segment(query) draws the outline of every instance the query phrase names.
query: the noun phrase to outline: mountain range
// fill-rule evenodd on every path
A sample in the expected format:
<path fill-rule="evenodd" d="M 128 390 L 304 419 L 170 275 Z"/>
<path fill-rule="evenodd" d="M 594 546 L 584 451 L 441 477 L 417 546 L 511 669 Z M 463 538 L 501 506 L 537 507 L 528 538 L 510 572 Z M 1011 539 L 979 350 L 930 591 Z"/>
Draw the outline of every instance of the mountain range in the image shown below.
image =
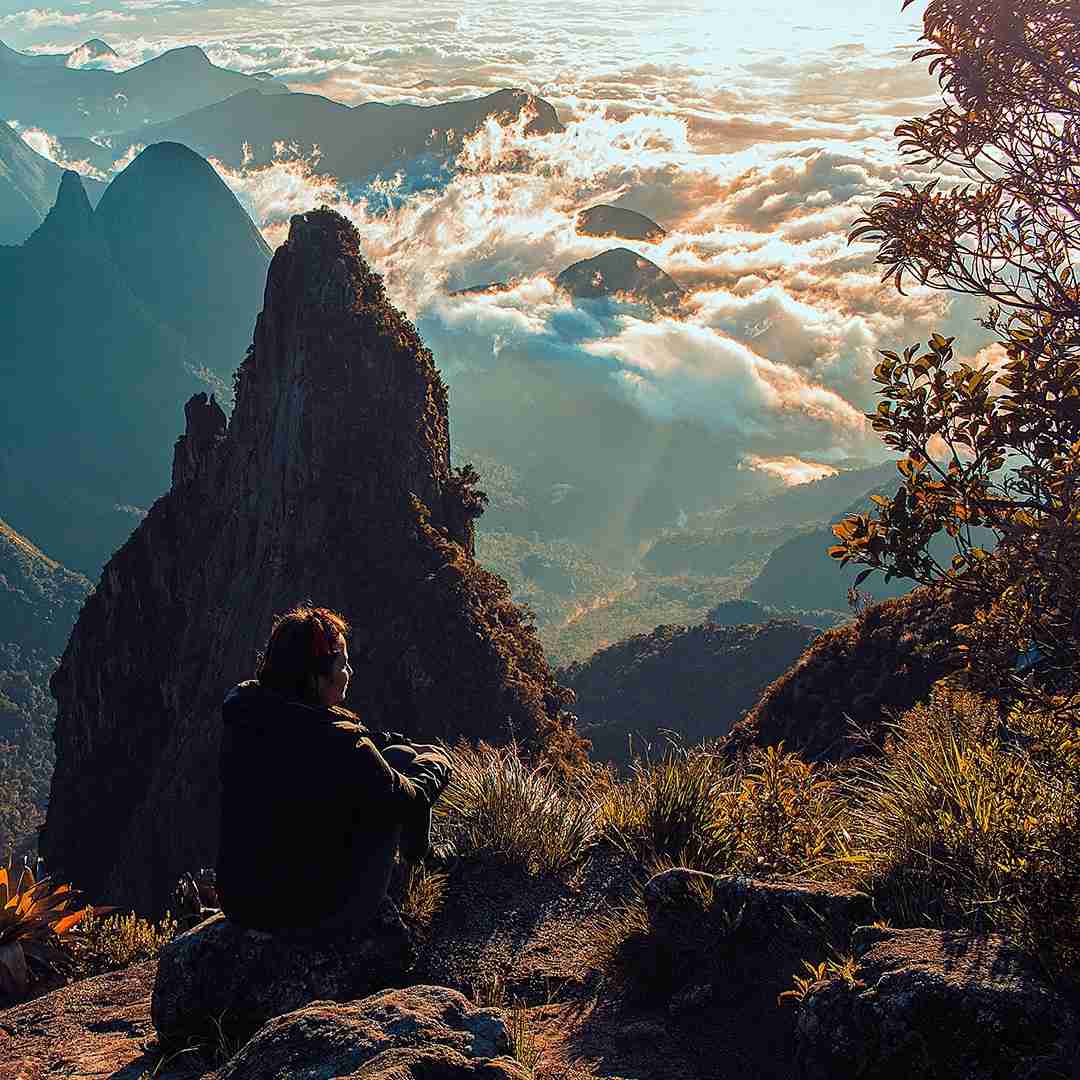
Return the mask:
<path fill-rule="evenodd" d="M 241 360 L 260 304 L 270 254 L 245 212 L 210 166 L 184 147 L 155 145 L 112 181 L 97 210 L 92 209 L 78 173 L 64 172 L 55 204 L 40 227 L 19 247 L 0 248 L 0 293 L 11 299 L 0 371 L 0 397 L 12 404 L 0 434 L 0 505 L 16 526 L 69 566 L 95 574 L 167 483 L 172 438 L 186 397 L 208 385 L 227 390 L 222 380 Z"/>
<path fill-rule="evenodd" d="M 69 54 L 46 56 L 21 54 L 0 43 L 0 117 L 66 136 L 91 136 L 136 129 L 172 118 L 251 89 L 271 97 L 289 92 L 287 87 L 276 80 L 247 75 L 215 66 L 198 46 L 179 47 L 124 71 L 67 66 Z M 82 47 L 102 56 L 102 42 L 90 42 Z M 161 138 L 144 136 L 137 141 L 142 145 Z"/>
<path fill-rule="evenodd" d="M 430 154 L 433 168 L 460 149 L 463 137 L 476 131 L 489 117 L 512 120 L 526 107 L 535 113 L 524 129 L 527 135 L 563 130 L 553 105 L 522 90 L 504 89 L 482 97 L 428 106 L 367 102 L 351 107 L 319 95 L 300 93 L 270 96 L 262 82 L 233 96 L 182 115 L 112 136 L 107 148 L 85 139 L 60 139 L 66 153 L 75 160 L 85 158 L 104 170 L 132 147 L 159 141 L 176 141 L 237 168 L 245 164 L 263 164 L 273 161 L 279 145 L 295 148 L 303 156 L 319 151 L 319 171 L 347 183 L 357 183 L 384 168 Z"/>

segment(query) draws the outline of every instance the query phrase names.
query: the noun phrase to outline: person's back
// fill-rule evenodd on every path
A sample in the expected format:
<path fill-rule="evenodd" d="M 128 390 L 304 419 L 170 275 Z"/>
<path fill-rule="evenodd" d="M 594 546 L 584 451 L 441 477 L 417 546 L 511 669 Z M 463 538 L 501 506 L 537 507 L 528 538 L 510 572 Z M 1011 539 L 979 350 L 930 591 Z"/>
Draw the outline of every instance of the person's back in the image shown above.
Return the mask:
<path fill-rule="evenodd" d="M 263 677 L 274 654 L 274 634 L 260 667 L 260 680 L 240 684 L 226 697 L 222 711 L 221 777 L 222 805 L 217 882 L 222 911 L 238 924 L 274 931 L 341 925 L 357 931 L 382 903 L 403 827 L 411 831 L 410 855 L 416 859 L 426 847 L 426 819 L 448 776 L 448 762 L 438 754 L 404 755 L 410 764 L 408 777 L 390 766 L 380 751 L 401 737 L 368 732 L 337 707 L 350 672 L 341 629 L 330 623 L 337 636 L 330 645 L 330 662 L 315 660 L 327 674 L 315 676 L 316 693 L 306 693 L 307 701 L 283 692 L 282 682 Z M 299 609 L 284 617 L 297 623 L 296 612 L 330 616 L 321 609 Z M 312 631 L 285 627 L 297 637 Z M 418 825 L 422 831 L 422 843 L 415 839 Z"/>

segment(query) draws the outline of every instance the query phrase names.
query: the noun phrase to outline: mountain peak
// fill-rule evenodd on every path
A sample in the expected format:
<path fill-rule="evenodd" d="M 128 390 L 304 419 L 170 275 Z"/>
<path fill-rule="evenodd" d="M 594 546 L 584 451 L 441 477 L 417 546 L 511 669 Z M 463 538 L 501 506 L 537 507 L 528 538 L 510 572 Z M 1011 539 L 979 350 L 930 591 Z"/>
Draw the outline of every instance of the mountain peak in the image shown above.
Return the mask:
<path fill-rule="evenodd" d="M 101 587 L 84 608 L 52 685 L 58 701 L 56 770 L 40 850 L 78 889 L 147 912 L 164 910 L 177 876 L 193 857 L 210 865 L 216 853 L 220 790 L 212 761 L 223 689 L 251 674 L 252 642 L 264 641 L 274 615 L 306 596 L 323 598 L 350 617 L 355 651 L 365 657 L 365 676 L 354 684 L 352 701 L 372 726 L 404 725 L 413 738 L 536 742 L 570 694 L 556 686 L 530 623 L 511 601 L 509 587 L 475 563 L 471 526 L 483 505 L 465 476 L 450 469 L 446 388 L 415 327 L 385 299 L 380 280 L 361 259 L 358 231 L 344 218 L 325 208 L 292 218 L 290 237 L 274 254 L 251 350 L 239 368 L 236 406 L 228 423 L 209 397 L 190 400 L 175 481 L 108 564 Z M 90 798 L 103 767 L 125 782 L 112 784 L 106 798 Z M 180 813 L 185 823 L 182 837 L 169 825 Z"/>
<path fill-rule="evenodd" d="M 61 248 L 65 254 L 99 255 L 104 253 L 100 231 L 94 219 L 94 213 L 86 193 L 80 174 L 71 170 L 66 170 L 62 173 L 55 203 L 42 223 L 25 243 L 31 247 L 54 246 Z"/>
<path fill-rule="evenodd" d="M 656 242 L 662 240 L 666 233 L 661 226 L 644 215 L 632 210 L 607 204 L 598 204 L 578 213 L 576 223 L 576 230 L 579 234 L 600 237 L 616 236 L 622 239 L 635 241 Z"/>
<path fill-rule="evenodd" d="M 202 48 L 195 45 L 176 47 L 167 51 L 157 58 L 157 62 L 184 63 L 188 64 L 195 63 L 209 66 L 211 62 Z"/>
<path fill-rule="evenodd" d="M 556 283 L 577 298 L 588 299 L 621 295 L 648 302 L 661 309 L 667 309 L 677 306 L 683 294 L 682 288 L 658 266 L 636 252 L 619 246 L 573 264 L 557 276 Z"/>

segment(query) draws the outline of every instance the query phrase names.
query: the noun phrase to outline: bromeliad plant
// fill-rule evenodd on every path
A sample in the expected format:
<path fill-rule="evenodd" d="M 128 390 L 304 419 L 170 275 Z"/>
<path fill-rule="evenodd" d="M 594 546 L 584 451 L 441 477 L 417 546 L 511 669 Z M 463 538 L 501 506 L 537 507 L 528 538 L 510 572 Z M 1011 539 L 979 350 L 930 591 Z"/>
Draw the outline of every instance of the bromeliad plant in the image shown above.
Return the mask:
<path fill-rule="evenodd" d="M 29 980 L 28 961 L 36 961 L 47 968 L 65 965 L 68 956 L 57 946 L 61 938 L 96 909 L 90 906 L 76 906 L 77 893 L 67 884 L 54 884 L 48 875 L 36 880 L 30 868 L 10 865 L 0 868 L 0 995 L 18 998 L 25 993 Z M 113 909 L 97 908 L 98 913 Z"/>

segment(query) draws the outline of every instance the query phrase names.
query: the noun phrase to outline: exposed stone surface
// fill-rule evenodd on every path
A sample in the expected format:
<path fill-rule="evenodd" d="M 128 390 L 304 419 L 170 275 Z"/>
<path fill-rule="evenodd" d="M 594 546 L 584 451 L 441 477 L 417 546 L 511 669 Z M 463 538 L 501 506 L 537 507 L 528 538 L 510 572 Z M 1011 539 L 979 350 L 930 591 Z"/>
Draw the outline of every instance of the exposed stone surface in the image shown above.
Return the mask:
<path fill-rule="evenodd" d="M 872 901 L 866 894 L 812 885 L 792 885 L 736 876 L 708 874 L 683 868 L 673 868 L 654 875 L 646 884 L 643 897 L 652 924 L 659 927 L 668 914 L 684 908 L 706 889 L 711 899 L 710 907 L 713 914 L 723 911 L 731 926 L 744 938 L 770 938 L 779 935 L 826 938 L 845 943 L 857 926 L 873 919 Z"/>
<path fill-rule="evenodd" d="M 810 646 L 797 663 L 768 686 L 755 706 L 732 729 L 729 745 L 733 751 L 785 742 L 785 748 L 811 760 L 840 760 L 868 750 L 865 740 L 855 737 L 855 728 L 868 731 L 874 739 L 882 738 L 887 709 L 902 711 L 927 698 L 932 683 L 959 670 L 963 662 L 952 627 L 970 616 L 970 602 L 958 595 L 941 599 L 923 587 L 908 595 L 873 605 L 853 622 L 822 633 Z"/>
<path fill-rule="evenodd" d="M 415 1077 L 474 1077 L 486 1080 L 519 1080 L 527 1075 L 506 1058 L 511 1048 L 506 1022 L 500 1010 L 476 1007 L 458 992 L 444 987 L 421 985 L 398 990 L 390 990 L 345 1005 L 320 1001 L 270 1021 L 217 1073 L 215 1080 L 322 1080 L 330 1078 L 387 1076 L 394 1061 L 408 1061 Z M 468 1062 L 493 1064 L 489 1071 L 465 1071 Z M 421 1062 L 434 1066 L 425 1072 Z"/>
<path fill-rule="evenodd" d="M 126 1080 L 145 1080 L 160 1060 L 150 1016 L 150 995 L 157 961 L 148 960 L 121 970 L 72 983 L 35 999 L 0 1011 L 0 1076 L 5 1080 Z M 152 1074 L 159 1080 L 193 1080 L 204 1071 L 196 1066 L 192 1055 L 181 1054 Z"/>
<path fill-rule="evenodd" d="M 1028 1080 L 1074 1075 L 1080 1066 L 1077 1012 L 1046 984 L 1032 961 L 999 936 L 980 937 L 925 929 L 892 930 L 863 927 L 853 939 L 857 963 L 854 987 L 837 977 L 818 984 L 801 1005 L 798 1013 L 799 1076 L 808 1080 L 890 1080 L 917 1076 L 931 1080 Z"/>
<path fill-rule="evenodd" d="M 450 469 L 446 389 L 414 327 L 387 302 L 381 282 L 360 257 L 358 233 L 344 218 L 326 209 L 293 218 L 289 239 L 274 255 L 253 348 L 239 370 L 237 406 L 223 435 L 203 419 L 210 401 L 191 402 L 188 431 L 176 453 L 175 483 L 106 566 L 99 587 L 82 611 L 53 684 L 58 702 L 57 763 L 41 847 L 53 871 L 84 890 L 89 900 L 160 912 L 180 873 L 215 861 L 219 812 L 218 762 L 221 700 L 229 687 L 250 675 L 274 614 L 306 598 L 341 610 L 354 625 L 350 648 L 355 670 L 348 702 L 368 723 L 421 738 L 534 739 L 570 696 L 553 680 L 534 632 L 501 580 L 473 560 L 473 521 L 484 505 L 466 477 Z"/>
<path fill-rule="evenodd" d="M 165 1043 L 212 1038 L 218 1021 L 236 1038 L 246 1038 L 268 1020 L 317 1000 L 348 1001 L 401 981 L 413 954 L 408 932 L 398 918 L 385 918 L 369 931 L 342 944 L 326 945 L 298 944 L 267 933 L 237 927 L 220 912 L 174 939 L 162 949 L 154 986 L 151 1010 L 154 1026 Z"/>
<path fill-rule="evenodd" d="M 589 953 L 597 920 L 629 897 L 633 886 L 633 867 L 623 854 L 604 845 L 595 849 L 583 867 L 566 881 L 549 874 L 534 875 L 493 855 L 469 858 L 451 869 L 443 904 L 420 945 L 415 977 L 475 993 L 498 983 L 512 999 L 537 1003 L 547 1001 L 550 986 L 579 986 L 590 981 Z"/>
<path fill-rule="evenodd" d="M 451 1049 L 443 1048 L 410 1048 L 384 1051 L 351 1075 L 357 1080 L 532 1080 L 531 1074 L 514 1060 L 506 1057 L 479 1060 L 466 1058 Z"/>

